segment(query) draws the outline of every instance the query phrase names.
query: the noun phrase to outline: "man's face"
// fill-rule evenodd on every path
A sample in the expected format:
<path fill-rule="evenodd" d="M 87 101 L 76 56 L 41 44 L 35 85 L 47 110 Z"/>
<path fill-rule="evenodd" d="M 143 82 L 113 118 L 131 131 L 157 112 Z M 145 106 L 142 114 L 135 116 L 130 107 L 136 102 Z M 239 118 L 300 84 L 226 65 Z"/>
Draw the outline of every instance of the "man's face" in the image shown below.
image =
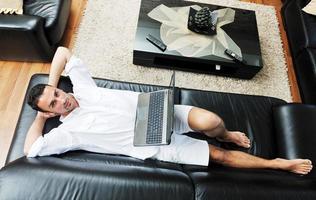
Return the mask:
<path fill-rule="evenodd" d="M 77 103 L 74 97 L 55 87 L 47 86 L 46 86 L 43 92 L 43 93 L 40 97 L 38 103 L 38 107 L 39 107 L 43 110 L 54 113 L 60 115 L 68 114 L 70 112 L 77 107 Z"/>

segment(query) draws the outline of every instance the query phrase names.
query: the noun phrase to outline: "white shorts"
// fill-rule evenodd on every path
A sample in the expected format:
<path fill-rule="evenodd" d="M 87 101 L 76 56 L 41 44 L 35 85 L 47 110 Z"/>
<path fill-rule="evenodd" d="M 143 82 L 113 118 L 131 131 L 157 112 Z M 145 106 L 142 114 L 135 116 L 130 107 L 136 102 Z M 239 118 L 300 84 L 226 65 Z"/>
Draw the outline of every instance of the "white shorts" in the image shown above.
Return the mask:
<path fill-rule="evenodd" d="M 207 142 L 203 140 L 198 140 L 182 134 L 187 132 L 194 131 L 189 127 L 188 120 L 188 115 L 190 111 L 193 107 L 184 105 L 175 105 L 174 110 L 174 132 L 171 137 L 171 144 L 167 145 L 160 146 L 157 154 L 155 154 L 152 158 L 164 161 L 182 164 L 188 164 L 197 165 L 208 166 L 209 160 L 209 147 Z"/>

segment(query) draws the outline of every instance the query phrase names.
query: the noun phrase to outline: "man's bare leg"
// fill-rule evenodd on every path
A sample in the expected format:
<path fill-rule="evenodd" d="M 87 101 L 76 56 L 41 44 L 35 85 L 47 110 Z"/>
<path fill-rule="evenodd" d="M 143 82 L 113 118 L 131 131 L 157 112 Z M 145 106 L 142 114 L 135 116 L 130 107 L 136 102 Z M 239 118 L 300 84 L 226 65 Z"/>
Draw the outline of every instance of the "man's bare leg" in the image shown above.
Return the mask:
<path fill-rule="evenodd" d="M 251 147 L 250 146 L 250 141 L 248 137 L 243 133 L 239 131 L 229 131 L 226 129 L 223 121 L 219 116 L 212 112 L 208 111 L 204 109 L 193 107 L 189 113 L 188 120 L 189 126 L 194 130 L 205 133 L 207 136 L 216 138 L 220 141 L 225 142 L 232 142 L 238 145 L 247 148 Z"/>
<path fill-rule="evenodd" d="M 311 161 L 307 159 L 297 159 L 289 160 L 278 158 L 270 160 L 265 159 L 258 157 L 239 151 L 234 151 L 226 150 L 209 144 L 210 160 L 223 165 L 238 168 L 260 168 L 277 169 L 284 170 L 295 173 L 300 174 L 307 174 L 311 171 L 313 166 Z"/>
<path fill-rule="evenodd" d="M 241 168 L 260 168 L 279 169 L 288 171 L 299 174 L 306 174 L 310 172 L 312 168 L 312 164 L 310 160 L 306 159 L 297 159 L 289 160 L 278 158 L 270 160 L 265 159 L 255 156 L 239 151 L 232 151 L 209 145 L 210 159 L 211 160 L 220 164 L 232 167 Z M 194 130 L 204 133 L 210 137 L 214 137 L 221 141 L 228 142 L 232 142 L 243 147 L 250 148 L 250 142 L 248 138 L 244 133 L 237 131 L 227 131 L 221 118 L 214 113 L 206 110 L 194 107 L 191 110 L 188 117 L 188 122 L 190 127 Z"/>

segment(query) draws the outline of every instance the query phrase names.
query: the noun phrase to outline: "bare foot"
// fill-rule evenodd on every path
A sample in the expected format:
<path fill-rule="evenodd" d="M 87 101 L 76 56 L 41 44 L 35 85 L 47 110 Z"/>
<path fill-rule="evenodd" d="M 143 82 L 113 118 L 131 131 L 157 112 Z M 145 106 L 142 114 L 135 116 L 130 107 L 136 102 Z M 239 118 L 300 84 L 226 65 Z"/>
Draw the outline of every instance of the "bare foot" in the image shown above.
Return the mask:
<path fill-rule="evenodd" d="M 248 137 L 243 133 L 239 131 L 227 131 L 227 132 L 226 136 L 222 137 L 215 138 L 222 142 L 231 142 L 236 144 L 242 147 L 246 148 L 250 148 L 250 141 Z"/>
<path fill-rule="evenodd" d="M 278 158 L 275 159 L 275 160 L 277 163 L 277 167 L 284 170 L 299 174 L 303 174 L 304 175 L 309 173 L 312 169 L 313 168 L 312 163 L 309 159 L 295 159 L 289 160 Z"/>

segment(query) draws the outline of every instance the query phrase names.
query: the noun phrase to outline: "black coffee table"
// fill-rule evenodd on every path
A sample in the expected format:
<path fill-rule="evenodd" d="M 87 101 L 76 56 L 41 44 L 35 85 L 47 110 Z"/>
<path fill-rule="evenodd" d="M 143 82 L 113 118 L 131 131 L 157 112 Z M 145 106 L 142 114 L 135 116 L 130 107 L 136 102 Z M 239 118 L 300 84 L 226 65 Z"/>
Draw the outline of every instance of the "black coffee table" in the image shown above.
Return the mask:
<path fill-rule="evenodd" d="M 152 9 L 161 4 L 163 4 L 169 7 L 177 7 L 195 5 L 203 7 L 207 6 L 212 10 L 217 10 L 225 7 L 220 6 L 179 0 L 142 0 L 140 10 L 133 52 L 133 63 L 137 65 L 143 65 L 143 66 L 175 69 L 194 72 L 212 74 L 247 79 L 251 79 L 262 67 L 262 61 L 256 18 L 254 11 L 233 8 L 235 11 L 235 19 L 233 23 L 222 26 L 222 28 L 240 48 L 242 53 L 242 56 L 246 63 L 242 63 L 212 55 L 201 57 L 187 57 L 183 56 L 177 51 L 162 51 L 147 41 L 146 37 L 149 33 L 160 40 L 160 29 L 161 23 L 150 18 L 147 15 Z"/>

